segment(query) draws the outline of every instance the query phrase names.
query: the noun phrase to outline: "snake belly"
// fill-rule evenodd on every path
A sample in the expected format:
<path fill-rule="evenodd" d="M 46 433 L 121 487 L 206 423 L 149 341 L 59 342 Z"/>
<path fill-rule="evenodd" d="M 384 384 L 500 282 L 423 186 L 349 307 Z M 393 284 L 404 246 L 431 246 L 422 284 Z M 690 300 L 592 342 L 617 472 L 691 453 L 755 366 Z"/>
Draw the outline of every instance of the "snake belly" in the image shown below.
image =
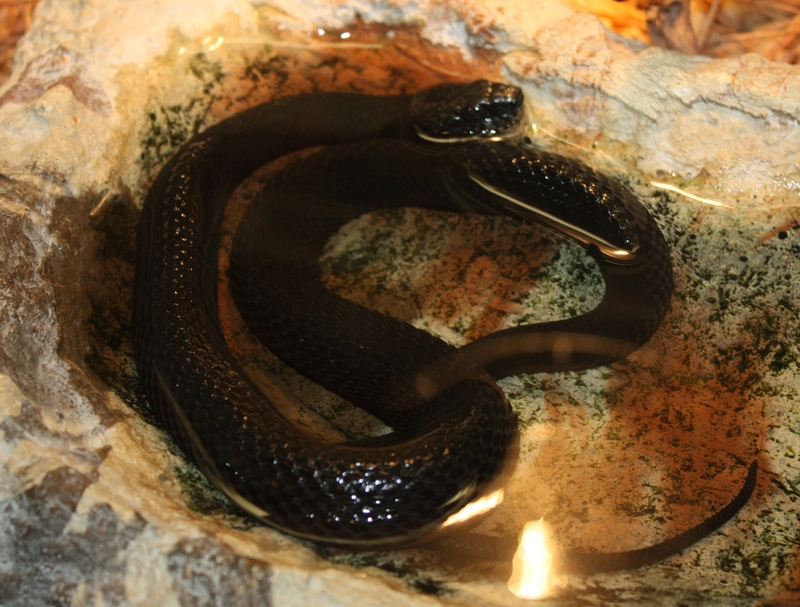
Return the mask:
<path fill-rule="evenodd" d="M 270 102 L 228 119 L 190 140 L 159 174 L 144 205 L 140 230 L 134 301 L 134 350 L 142 384 L 163 426 L 216 486 L 254 517 L 295 536 L 343 546 L 376 548 L 416 542 L 441 530 L 462 509 L 498 487 L 515 460 L 518 444 L 516 417 L 493 379 L 519 373 L 587 368 L 616 361 L 646 341 L 666 314 L 673 285 L 668 248 L 652 218 L 628 189 L 575 161 L 501 142 L 433 144 L 400 140 L 417 98 L 317 93 Z M 441 209 L 504 214 L 540 222 L 582 243 L 597 261 L 606 284 L 605 296 L 593 311 L 575 318 L 506 329 L 456 349 L 424 332 L 340 298 L 322 286 L 317 260 L 326 240 L 339 226 L 371 209 L 409 204 L 409 195 L 418 205 Z M 243 317 L 263 342 L 289 365 L 387 423 L 394 431 L 379 438 L 340 444 L 320 444 L 286 420 L 248 378 L 228 350 L 218 319 L 216 293 L 220 221 L 226 200 L 238 183 L 263 163 L 293 151 L 319 145 L 333 146 L 288 170 L 271 183 L 242 221 L 231 255 L 231 288 Z M 603 242 L 636 258 L 628 263 L 608 257 Z M 457 139 L 450 124 L 426 139 Z"/>

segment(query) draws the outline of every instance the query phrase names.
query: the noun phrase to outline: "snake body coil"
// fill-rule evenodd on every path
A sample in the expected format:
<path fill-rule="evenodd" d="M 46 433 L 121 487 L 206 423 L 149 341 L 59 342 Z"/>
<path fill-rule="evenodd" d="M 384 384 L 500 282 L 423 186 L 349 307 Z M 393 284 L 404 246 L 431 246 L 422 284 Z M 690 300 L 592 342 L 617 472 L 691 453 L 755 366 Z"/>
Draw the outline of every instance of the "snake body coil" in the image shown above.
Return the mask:
<path fill-rule="evenodd" d="M 627 189 L 578 163 L 531 149 L 480 140 L 513 127 L 519 119 L 523 95 L 514 87 L 481 82 L 437 87 L 412 96 L 379 97 L 321 92 L 271 101 L 223 121 L 191 139 L 164 167 L 150 190 L 142 212 L 134 296 L 134 351 L 143 386 L 162 424 L 212 481 L 252 516 L 296 536 L 344 546 L 378 547 L 414 542 L 442 528 L 466 506 L 493 490 L 515 461 L 518 438 L 515 415 L 493 379 L 516 373 L 586 368 L 615 361 L 646 341 L 665 315 L 673 287 L 668 248 L 651 217 Z M 346 301 L 323 288 L 317 261 L 326 240 L 343 224 L 368 210 L 411 203 L 432 208 L 505 214 L 542 223 L 585 246 L 597 260 L 606 283 L 605 297 L 593 311 L 575 318 L 511 329 L 490 335 L 457 350 L 422 331 Z M 251 382 L 226 347 L 217 312 L 217 254 L 222 213 L 229 195 L 244 178 L 268 161 L 294 151 L 318 145 L 331 146 L 274 179 L 242 222 L 231 256 L 231 288 L 244 318 L 266 345 L 288 364 L 386 422 L 394 431 L 380 438 L 323 446 L 287 421 Z M 397 136 L 414 130 L 423 137 L 411 145 Z"/>

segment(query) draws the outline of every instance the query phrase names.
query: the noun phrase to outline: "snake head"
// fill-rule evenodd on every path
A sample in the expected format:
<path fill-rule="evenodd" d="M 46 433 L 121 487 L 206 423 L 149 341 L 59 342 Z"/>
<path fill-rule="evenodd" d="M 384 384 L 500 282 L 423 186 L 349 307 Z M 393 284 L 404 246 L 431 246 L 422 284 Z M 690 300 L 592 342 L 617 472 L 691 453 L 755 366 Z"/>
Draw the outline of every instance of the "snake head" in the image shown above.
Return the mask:
<path fill-rule="evenodd" d="M 434 140 L 466 140 L 498 136 L 516 127 L 520 122 L 523 106 L 523 93 L 518 87 L 482 80 L 471 83 L 442 84 L 419 92 L 414 96 L 410 110 L 412 123 L 421 137 Z"/>

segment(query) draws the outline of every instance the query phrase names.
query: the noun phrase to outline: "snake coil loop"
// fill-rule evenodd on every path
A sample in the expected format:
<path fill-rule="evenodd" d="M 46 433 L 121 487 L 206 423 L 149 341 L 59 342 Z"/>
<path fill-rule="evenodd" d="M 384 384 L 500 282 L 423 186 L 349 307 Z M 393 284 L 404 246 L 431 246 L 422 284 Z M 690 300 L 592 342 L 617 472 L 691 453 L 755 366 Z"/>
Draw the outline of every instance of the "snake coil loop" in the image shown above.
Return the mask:
<path fill-rule="evenodd" d="M 464 508 L 499 488 L 515 462 L 518 445 L 516 416 L 493 378 L 525 372 L 586 368 L 615 361 L 646 341 L 666 314 L 673 285 L 668 248 L 654 221 L 628 189 L 574 161 L 491 139 L 518 126 L 523 102 L 519 88 L 482 81 L 465 85 L 443 85 L 408 97 L 318 93 L 276 99 L 229 118 L 194 137 L 165 165 L 149 192 L 142 212 L 134 293 L 134 352 L 143 387 L 163 426 L 216 486 L 252 516 L 295 536 L 342 546 L 375 548 L 417 542 L 446 528 Z M 322 285 L 317 261 L 327 238 L 341 225 L 371 209 L 408 204 L 410 194 L 423 207 L 505 214 L 542 223 L 584 246 L 597 260 L 606 283 L 606 294 L 597 308 L 579 317 L 515 328 L 489 335 L 457 350 L 422 331 L 337 297 Z M 241 223 L 231 255 L 230 284 L 242 316 L 267 346 L 288 364 L 386 422 L 394 431 L 376 439 L 324 446 L 286 420 L 250 380 L 227 348 L 217 313 L 217 255 L 221 217 L 231 191 L 256 168 L 289 152 L 321 145 L 332 146 L 286 170 L 261 193 Z M 422 140 L 410 147 L 401 138 L 411 120 Z"/>

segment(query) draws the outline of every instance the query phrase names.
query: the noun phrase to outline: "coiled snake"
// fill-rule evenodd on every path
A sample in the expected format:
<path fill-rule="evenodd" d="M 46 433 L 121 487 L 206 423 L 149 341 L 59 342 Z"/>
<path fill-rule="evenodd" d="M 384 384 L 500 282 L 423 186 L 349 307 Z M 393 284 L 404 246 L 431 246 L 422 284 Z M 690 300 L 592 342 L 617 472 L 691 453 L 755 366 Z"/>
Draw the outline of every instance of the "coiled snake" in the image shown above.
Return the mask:
<path fill-rule="evenodd" d="M 517 373 L 587 368 L 616 361 L 645 342 L 664 318 L 673 288 L 669 250 L 654 221 L 629 190 L 577 162 L 497 139 L 519 123 L 523 100 L 519 88 L 482 81 L 470 84 L 444 85 L 410 95 L 384 97 L 341 93 L 313 93 L 274 100 L 236 115 L 193 137 L 163 168 L 149 192 L 142 212 L 134 293 L 134 352 L 142 384 L 163 426 L 215 484 L 251 515 L 295 536 L 347 547 L 383 547 L 411 543 L 435 534 L 469 504 L 497 488 L 515 461 L 518 441 L 516 417 L 494 379 Z M 606 284 L 605 296 L 595 309 L 578 317 L 499 331 L 457 350 L 426 333 L 338 297 L 323 287 L 317 262 L 327 238 L 344 223 L 372 209 L 411 204 L 441 209 L 506 214 L 544 224 L 584 246 L 597 261 Z M 242 221 L 231 255 L 230 286 L 243 317 L 263 342 L 286 363 L 384 421 L 394 431 L 384 436 L 341 444 L 320 444 L 285 419 L 247 377 L 226 346 L 217 312 L 217 255 L 221 218 L 227 198 L 243 179 L 266 162 L 296 150 L 323 145 L 331 146 L 275 178 Z"/>

